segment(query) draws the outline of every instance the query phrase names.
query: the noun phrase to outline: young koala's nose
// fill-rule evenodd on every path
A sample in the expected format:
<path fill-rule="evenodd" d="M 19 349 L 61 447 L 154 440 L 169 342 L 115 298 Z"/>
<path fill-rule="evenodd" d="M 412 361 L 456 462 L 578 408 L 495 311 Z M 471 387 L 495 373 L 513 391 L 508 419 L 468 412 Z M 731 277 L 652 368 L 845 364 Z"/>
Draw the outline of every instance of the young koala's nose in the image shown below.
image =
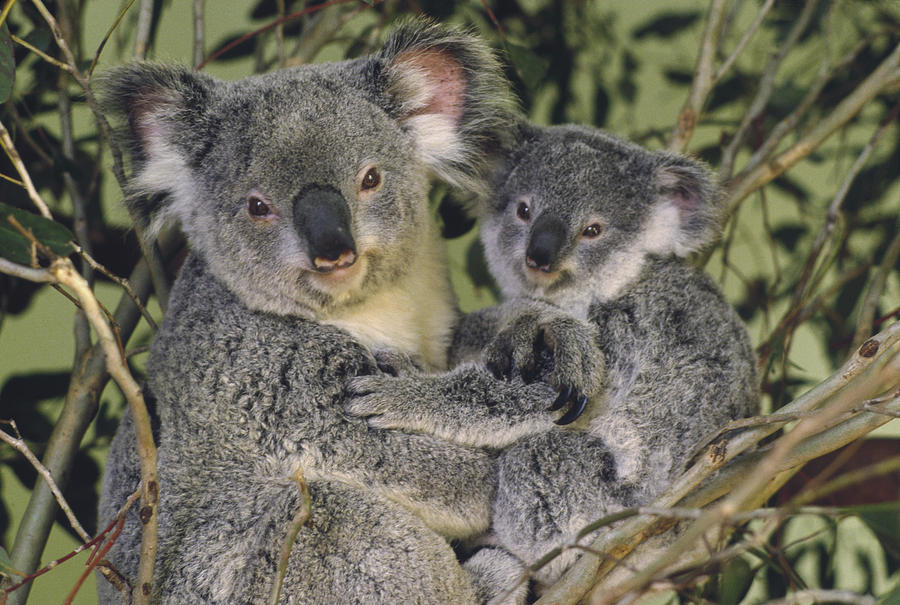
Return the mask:
<path fill-rule="evenodd" d="M 539 270 L 546 273 L 552 272 L 566 241 L 566 228 L 562 222 L 554 217 L 541 214 L 534 222 L 526 254 L 526 263 L 529 268 Z"/>
<path fill-rule="evenodd" d="M 322 273 L 326 273 L 351 266 L 356 262 L 357 254 L 350 226 L 350 210 L 346 201 L 338 191 L 329 187 L 314 187 L 304 191 L 296 197 L 293 206 L 293 216 L 295 228 L 300 237 L 305 241 L 310 259 L 316 270 Z"/>

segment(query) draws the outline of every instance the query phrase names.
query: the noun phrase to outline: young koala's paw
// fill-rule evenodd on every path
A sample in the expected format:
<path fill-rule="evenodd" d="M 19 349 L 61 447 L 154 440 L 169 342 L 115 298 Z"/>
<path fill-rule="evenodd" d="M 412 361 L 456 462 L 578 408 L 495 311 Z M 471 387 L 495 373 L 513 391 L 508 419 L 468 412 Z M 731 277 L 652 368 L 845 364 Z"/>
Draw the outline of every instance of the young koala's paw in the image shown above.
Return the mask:
<path fill-rule="evenodd" d="M 483 352 L 483 361 L 490 372 L 499 379 L 509 380 L 518 375 L 526 382 L 532 382 L 540 370 L 540 317 L 537 312 L 526 311 L 514 318 L 496 335 Z"/>
<path fill-rule="evenodd" d="M 371 427 L 389 429 L 401 429 L 428 433 L 431 426 L 426 407 L 423 403 L 421 376 L 417 379 L 410 377 L 395 377 L 383 375 L 358 376 L 349 380 L 347 386 L 348 401 L 344 409 L 349 415 L 366 418 Z"/>
<path fill-rule="evenodd" d="M 479 550 L 463 563 L 463 567 L 470 576 L 480 602 L 490 605 L 520 605 L 526 602 L 528 590 L 528 584 L 524 564 L 510 553 L 499 547 L 488 546 Z"/>
<path fill-rule="evenodd" d="M 596 343 L 597 328 L 593 324 L 576 319 L 562 312 L 544 312 L 526 311 L 519 315 L 501 330 L 485 350 L 484 361 L 489 370 L 497 377 L 508 379 L 518 373 L 527 382 L 542 376 L 559 394 L 550 411 L 568 409 L 556 423 L 562 425 L 574 422 L 585 410 L 588 400 L 602 389 L 605 376 L 604 357 Z M 548 358 L 553 369 L 549 374 L 541 372 L 541 362 Z"/>

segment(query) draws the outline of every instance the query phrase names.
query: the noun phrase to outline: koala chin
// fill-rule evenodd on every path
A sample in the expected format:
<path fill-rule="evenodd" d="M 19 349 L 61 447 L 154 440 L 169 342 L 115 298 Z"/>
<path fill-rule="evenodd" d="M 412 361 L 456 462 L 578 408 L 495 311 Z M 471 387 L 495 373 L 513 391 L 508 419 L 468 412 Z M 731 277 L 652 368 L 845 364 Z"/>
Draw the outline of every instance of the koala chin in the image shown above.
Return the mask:
<path fill-rule="evenodd" d="M 476 603 L 491 596 L 460 564 L 446 539 L 474 536 L 487 530 L 496 480 L 494 460 L 485 451 L 418 434 L 374 430 L 344 413 L 346 380 L 379 372 L 375 354 L 409 358 L 426 368 L 442 368 L 455 315 L 438 234 L 429 213 L 428 192 L 432 176 L 470 191 L 485 190 L 486 149 L 509 133 L 510 92 L 492 52 L 474 35 L 414 20 L 394 30 L 379 52 L 359 59 L 300 67 L 226 82 L 180 67 L 139 62 L 114 69 L 101 78 L 104 109 L 118 125 L 117 138 L 131 153 L 131 175 L 125 203 L 150 238 L 166 223 L 179 224 L 191 248 L 171 292 L 167 313 L 151 347 L 145 391 L 158 421 L 160 495 L 158 551 L 151 593 L 153 603 L 268 603 L 281 547 L 302 501 L 295 479 L 305 478 L 311 498 L 311 521 L 298 532 L 281 590 L 281 603 Z M 140 481 L 130 417 L 127 413 L 112 443 L 104 475 L 99 519 L 107 524 Z M 135 581 L 141 522 L 133 509 L 108 559 L 128 581 Z M 118 603 L 122 598 L 101 578 L 100 603 Z"/>
<path fill-rule="evenodd" d="M 498 448 L 498 488 L 493 507 L 493 541 L 531 565 L 591 522 L 622 508 L 649 503 L 682 472 L 696 444 L 729 420 L 754 414 L 758 404 L 756 362 L 745 327 L 710 278 L 684 261 L 688 254 L 710 243 L 720 233 L 721 200 L 705 166 L 685 156 L 647 150 L 592 128 L 569 125 L 544 128 L 521 122 L 493 177 L 492 192 L 482 209 L 481 238 L 490 270 L 506 297 L 504 304 L 467 315 L 454 333 L 449 374 L 408 377 L 363 376 L 353 380 L 349 413 L 368 418 L 372 427 L 416 430 L 462 444 Z M 540 582 L 553 582 L 578 555 L 571 549 L 537 572 Z"/>

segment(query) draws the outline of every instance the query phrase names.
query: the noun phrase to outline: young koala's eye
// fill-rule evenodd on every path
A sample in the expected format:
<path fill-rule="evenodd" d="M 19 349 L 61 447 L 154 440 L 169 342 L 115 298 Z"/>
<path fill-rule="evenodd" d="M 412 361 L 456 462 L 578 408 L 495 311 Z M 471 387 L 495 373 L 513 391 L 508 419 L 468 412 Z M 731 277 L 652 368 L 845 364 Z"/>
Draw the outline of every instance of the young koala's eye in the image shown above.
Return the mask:
<path fill-rule="evenodd" d="M 524 221 L 530 220 L 531 216 L 531 210 L 528 204 L 524 202 L 519 202 L 517 207 L 516 212 L 517 217 Z"/>
<path fill-rule="evenodd" d="M 603 227 L 598 223 L 593 223 L 585 228 L 582 233 L 583 237 L 591 239 L 598 237 L 602 233 Z"/>
<path fill-rule="evenodd" d="M 361 192 L 362 191 L 372 190 L 378 187 L 381 182 L 381 177 L 377 167 L 372 167 L 367 170 L 362 179 L 360 185 Z"/>
<path fill-rule="evenodd" d="M 271 213 L 271 209 L 268 204 L 259 197 L 255 195 L 248 196 L 247 205 L 247 211 L 250 216 L 254 218 L 267 218 Z"/>

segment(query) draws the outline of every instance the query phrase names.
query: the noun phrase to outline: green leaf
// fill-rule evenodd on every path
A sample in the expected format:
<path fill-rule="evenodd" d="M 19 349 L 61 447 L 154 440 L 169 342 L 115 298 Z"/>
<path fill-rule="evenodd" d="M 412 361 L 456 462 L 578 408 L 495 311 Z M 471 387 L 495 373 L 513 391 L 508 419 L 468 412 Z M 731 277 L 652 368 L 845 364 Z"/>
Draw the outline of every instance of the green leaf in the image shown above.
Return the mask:
<path fill-rule="evenodd" d="M 520 45 L 507 41 L 504 45 L 512 63 L 523 82 L 529 90 L 535 90 L 544 77 L 549 67 L 549 61 L 537 55 L 530 49 Z"/>
<path fill-rule="evenodd" d="M 897 582 L 893 588 L 887 593 L 880 598 L 878 602 L 879 605 L 900 605 L 900 582 Z"/>
<path fill-rule="evenodd" d="M 740 557 L 735 557 L 727 562 L 724 567 L 720 580 L 720 588 L 719 601 L 720 605 L 737 605 L 745 596 L 751 585 L 755 574 L 748 562 L 744 559 Z"/>
<path fill-rule="evenodd" d="M 10 97 L 15 80 L 15 66 L 13 52 L 13 43 L 6 22 L 0 25 L 0 103 L 6 102 Z"/>
<path fill-rule="evenodd" d="M 842 507 L 842 511 L 856 516 L 884 543 L 888 545 L 895 545 L 900 544 L 900 501 L 846 507 Z"/>
<path fill-rule="evenodd" d="M 7 551 L 0 545 L 0 576 L 8 576 L 16 575 L 20 577 L 26 575 L 15 569 L 12 565 L 11 559 Z"/>
<path fill-rule="evenodd" d="M 30 242 L 7 220 L 11 214 L 24 228 L 29 229 L 37 240 L 46 246 L 54 253 L 61 256 L 67 256 L 72 253 L 74 249 L 70 242 L 75 239 L 72 233 L 64 226 L 54 221 L 21 209 L 16 208 L 0 202 L 0 255 L 12 261 L 26 265 L 31 263 Z"/>

